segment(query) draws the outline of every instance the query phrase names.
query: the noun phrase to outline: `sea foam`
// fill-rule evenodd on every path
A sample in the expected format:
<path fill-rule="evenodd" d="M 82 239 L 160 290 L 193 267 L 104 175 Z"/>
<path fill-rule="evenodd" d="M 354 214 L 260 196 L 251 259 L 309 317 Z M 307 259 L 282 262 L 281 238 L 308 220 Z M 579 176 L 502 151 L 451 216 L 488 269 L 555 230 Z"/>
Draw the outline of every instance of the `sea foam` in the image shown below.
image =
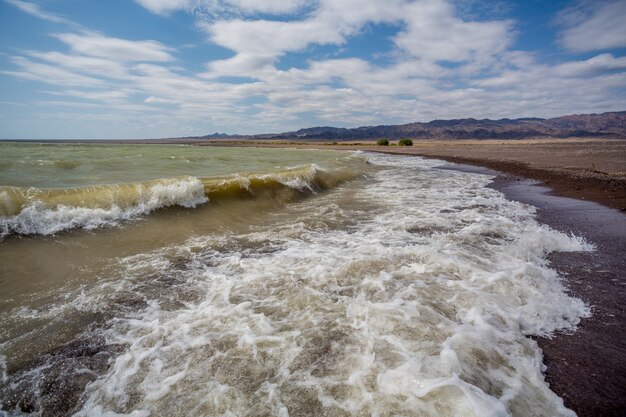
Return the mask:
<path fill-rule="evenodd" d="M 533 207 L 506 200 L 499 192 L 486 188 L 490 177 L 432 169 L 437 162 L 388 156 L 370 156 L 370 161 L 381 168 L 372 179 L 297 203 L 276 214 L 275 223 L 243 234 L 197 237 L 182 245 L 119 260 L 119 278 L 95 287 L 85 296 L 93 298 L 95 308 L 106 309 L 112 294 L 141 294 L 147 301 L 144 308 L 118 316 L 103 332 L 109 344 L 126 346 L 105 375 L 88 385 L 78 416 L 175 414 L 196 415 L 305 415 L 526 416 L 531 415 L 574 416 L 543 380 L 541 351 L 528 335 L 548 335 L 560 329 L 574 329 L 580 318 L 590 313 L 585 303 L 568 295 L 555 271 L 550 269 L 545 257 L 549 252 L 592 250 L 591 244 L 536 223 Z M 158 287 L 167 276 L 170 289 Z"/>
<path fill-rule="evenodd" d="M 89 230 L 114 225 L 146 215 L 158 209 L 176 206 L 192 209 L 213 199 L 252 197 L 283 188 L 303 193 L 313 193 L 317 190 L 330 188 L 359 175 L 356 171 L 344 170 L 326 171 L 312 164 L 266 173 L 245 173 L 210 178 L 187 177 L 151 180 L 142 182 L 91 186 L 61 189 L 45 189 L 10 187 L 0 187 L 0 239 L 12 234 L 29 235 L 49 235 L 70 229 L 81 228 Z"/>
<path fill-rule="evenodd" d="M 47 235 L 74 228 L 94 229 L 107 225 L 116 225 L 121 221 L 133 219 L 151 212 L 157 209 L 176 205 L 189 208 L 208 202 L 202 182 L 198 178 L 191 177 L 178 180 L 166 180 L 152 183 L 123 186 L 100 187 L 99 193 L 105 193 L 105 196 L 99 195 L 97 204 L 104 205 L 100 208 L 81 199 L 76 205 L 64 204 L 61 198 L 59 204 L 50 204 L 47 198 L 40 198 L 41 195 L 50 194 L 45 192 L 37 193 L 33 196 L 28 196 L 17 214 L 0 217 L 0 238 L 13 233 L 27 235 L 34 234 Z M 16 204 L 9 199 L 6 189 L 2 194 L 7 210 L 15 211 Z M 87 205 L 81 207 L 81 202 Z M 64 190 L 57 193 L 68 192 Z M 100 203 L 104 199 L 104 204 Z"/>

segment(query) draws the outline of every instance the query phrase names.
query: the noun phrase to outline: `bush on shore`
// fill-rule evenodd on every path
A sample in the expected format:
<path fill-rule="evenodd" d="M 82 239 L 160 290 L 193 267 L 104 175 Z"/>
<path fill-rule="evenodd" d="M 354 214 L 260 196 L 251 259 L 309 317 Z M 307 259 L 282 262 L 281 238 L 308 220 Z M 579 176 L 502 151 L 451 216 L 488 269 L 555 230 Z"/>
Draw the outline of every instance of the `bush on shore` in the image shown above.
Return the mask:
<path fill-rule="evenodd" d="M 405 139 L 400 139 L 398 143 L 399 146 L 412 146 L 413 144 L 412 140 L 411 139 L 403 138 Z"/>
<path fill-rule="evenodd" d="M 377 141 L 377 145 L 380 146 L 389 146 L 389 141 L 386 139 L 381 139 Z"/>

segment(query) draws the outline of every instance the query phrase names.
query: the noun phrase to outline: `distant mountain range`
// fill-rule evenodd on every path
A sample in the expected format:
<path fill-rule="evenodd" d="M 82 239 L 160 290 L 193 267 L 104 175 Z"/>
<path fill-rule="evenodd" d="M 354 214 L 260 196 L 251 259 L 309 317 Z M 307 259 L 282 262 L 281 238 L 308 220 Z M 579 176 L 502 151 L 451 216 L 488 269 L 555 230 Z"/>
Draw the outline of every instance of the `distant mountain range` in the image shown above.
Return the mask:
<path fill-rule="evenodd" d="M 296 131 L 245 136 L 219 133 L 198 137 L 198 139 L 250 139 L 329 140 L 339 141 L 387 138 L 392 139 L 404 138 L 423 139 L 521 139 L 537 137 L 563 138 L 568 137 L 605 137 L 626 138 L 626 111 L 595 114 L 570 115 L 547 119 L 537 118 L 503 119 L 495 120 L 470 118 L 466 119 L 436 120 L 425 123 L 417 122 L 399 125 L 366 126 L 355 128 L 340 128 L 327 126 L 302 129 Z"/>

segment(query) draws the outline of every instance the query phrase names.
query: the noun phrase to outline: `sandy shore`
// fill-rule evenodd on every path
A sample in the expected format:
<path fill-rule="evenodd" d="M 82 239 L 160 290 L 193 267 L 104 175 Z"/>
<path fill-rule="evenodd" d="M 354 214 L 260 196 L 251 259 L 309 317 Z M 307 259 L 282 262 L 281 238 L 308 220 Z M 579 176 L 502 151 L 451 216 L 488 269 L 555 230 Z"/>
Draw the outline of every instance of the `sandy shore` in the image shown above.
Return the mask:
<path fill-rule="evenodd" d="M 597 251 L 589 253 L 557 253 L 550 255 L 549 260 L 565 279 L 565 285 L 572 294 L 584 300 L 592 308 L 593 316 L 582 320 L 576 332 L 569 334 L 559 334 L 549 339 L 537 339 L 547 365 L 546 378 L 551 387 L 579 417 L 618 417 L 626 414 L 626 255 L 626 140 L 568 139 L 562 140 L 485 141 L 414 141 L 413 147 L 383 146 L 363 142 L 342 144 L 282 142 L 246 143 L 219 142 L 206 145 L 286 147 L 361 150 L 429 157 L 465 165 L 453 165 L 448 168 L 483 171 L 492 169 L 491 173 L 497 176 L 492 186 L 512 199 L 537 206 L 539 220 L 558 230 L 579 235 L 596 245 Z"/>

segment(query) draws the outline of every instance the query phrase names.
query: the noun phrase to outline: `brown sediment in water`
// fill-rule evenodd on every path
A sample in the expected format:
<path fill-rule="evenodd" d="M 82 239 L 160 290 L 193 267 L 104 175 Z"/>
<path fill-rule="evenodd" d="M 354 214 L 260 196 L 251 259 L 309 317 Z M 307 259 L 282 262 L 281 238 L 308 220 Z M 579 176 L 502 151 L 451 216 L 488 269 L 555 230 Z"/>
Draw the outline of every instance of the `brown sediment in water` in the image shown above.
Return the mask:
<path fill-rule="evenodd" d="M 539 220 L 558 230 L 582 236 L 597 247 L 595 252 L 553 253 L 549 257 L 552 267 L 558 270 L 571 294 L 584 300 L 592 309 L 592 316 L 582 320 L 576 331 L 570 334 L 560 333 L 551 338 L 537 338 L 547 366 L 546 379 L 552 390 L 564 399 L 566 406 L 572 409 L 581 417 L 614 417 L 626 415 L 626 255 L 626 140 L 576 139 L 542 140 L 512 141 L 414 141 L 413 147 L 384 147 L 365 142 L 337 144 L 304 143 L 229 143 L 228 146 L 255 146 L 361 150 L 435 158 L 462 165 L 448 166 L 457 169 L 491 172 L 496 178 L 491 186 L 503 192 L 508 198 L 537 206 Z"/>
<path fill-rule="evenodd" d="M 550 339 L 539 339 L 547 367 L 546 377 L 552 389 L 565 400 L 565 404 L 582 416 L 614 416 L 626 414 L 626 345 L 626 332 L 621 325 L 625 322 L 624 305 L 624 274 L 626 263 L 624 256 L 626 233 L 626 215 L 593 203 L 551 196 L 547 188 L 537 186 L 518 176 L 500 175 L 492 186 L 504 192 L 509 198 L 537 206 L 540 221 L 549 224 L 556 229 L 581 235 L 598 246 L 598 251 L 591 253 L 555 253 L 550 256 L 551 264 L 567 279 L 567 285 L 572 294 L 585 300 L 593 309 L 593 316 L 582 321 L 578 331 L 572 334 L 560 334 Z M 459 156 L 429 156 L 461 162 L 463 157 L 473 164 L 489 166 L 500 170 L 524 175 L 525 171 L 542 173 L 551 186 L 563 180 L 563 193 L 567 194 L 569 187 L 579 187 L 584 199 L 595 200 L 607 193 L 601 186 L 604 182 L 596 182 L 596 174 L 610 176 L 609 180 L 622 178 L 617 174 L 610 174 L 607 166 L 595 164 L 592 171 L 580 167 L 581 178 L 576 178 L 577 170 L 566 167 L 567 155 L 559 159 L 554 156 L 560 152 L 541 151 L 539 146 L 516 160 L 475 158 L 468 150 Z M 76 350 L 72 344 L 61 350 L 72 358 L 77 356 L 88 364 L 87 368 L 95 373 L 102 372 L 104 361 L 99 360 L 116 351 L 107 351 L 105 346 Z M 73 393 L 81 391 L 84 384 L 59 394 L 68 410 L 72 408 L 77 400 Z M 537 155 L 537 159 L 554 157 L 555 161 L 552 167 L 542 167 L 532 160 L 532 155 Z M 388 152 L 416 154 L 418 147 L 410 148 L 390 147 Z M 601 145 L 582 142 L 575 145 L 581 152 Z M 353 150 L 359 149 L 380 151 L 380 147 L 355 146 L 336 147 Z M 619 206 L 620 198 L 607 198 L 605 202 Z M 609 194 L 614 197 L 625 189 L 617 187 L 617 191 Z M 58 369 L 64 373 L 63 361 L 59 361 Z M 60 351 L 53 351 L 56 356 L 62 357 Z M 619 161 L 614 161 L 614 167 L 619 167 Z M 89 382 L 81 379 L 78 383 Z"/>

